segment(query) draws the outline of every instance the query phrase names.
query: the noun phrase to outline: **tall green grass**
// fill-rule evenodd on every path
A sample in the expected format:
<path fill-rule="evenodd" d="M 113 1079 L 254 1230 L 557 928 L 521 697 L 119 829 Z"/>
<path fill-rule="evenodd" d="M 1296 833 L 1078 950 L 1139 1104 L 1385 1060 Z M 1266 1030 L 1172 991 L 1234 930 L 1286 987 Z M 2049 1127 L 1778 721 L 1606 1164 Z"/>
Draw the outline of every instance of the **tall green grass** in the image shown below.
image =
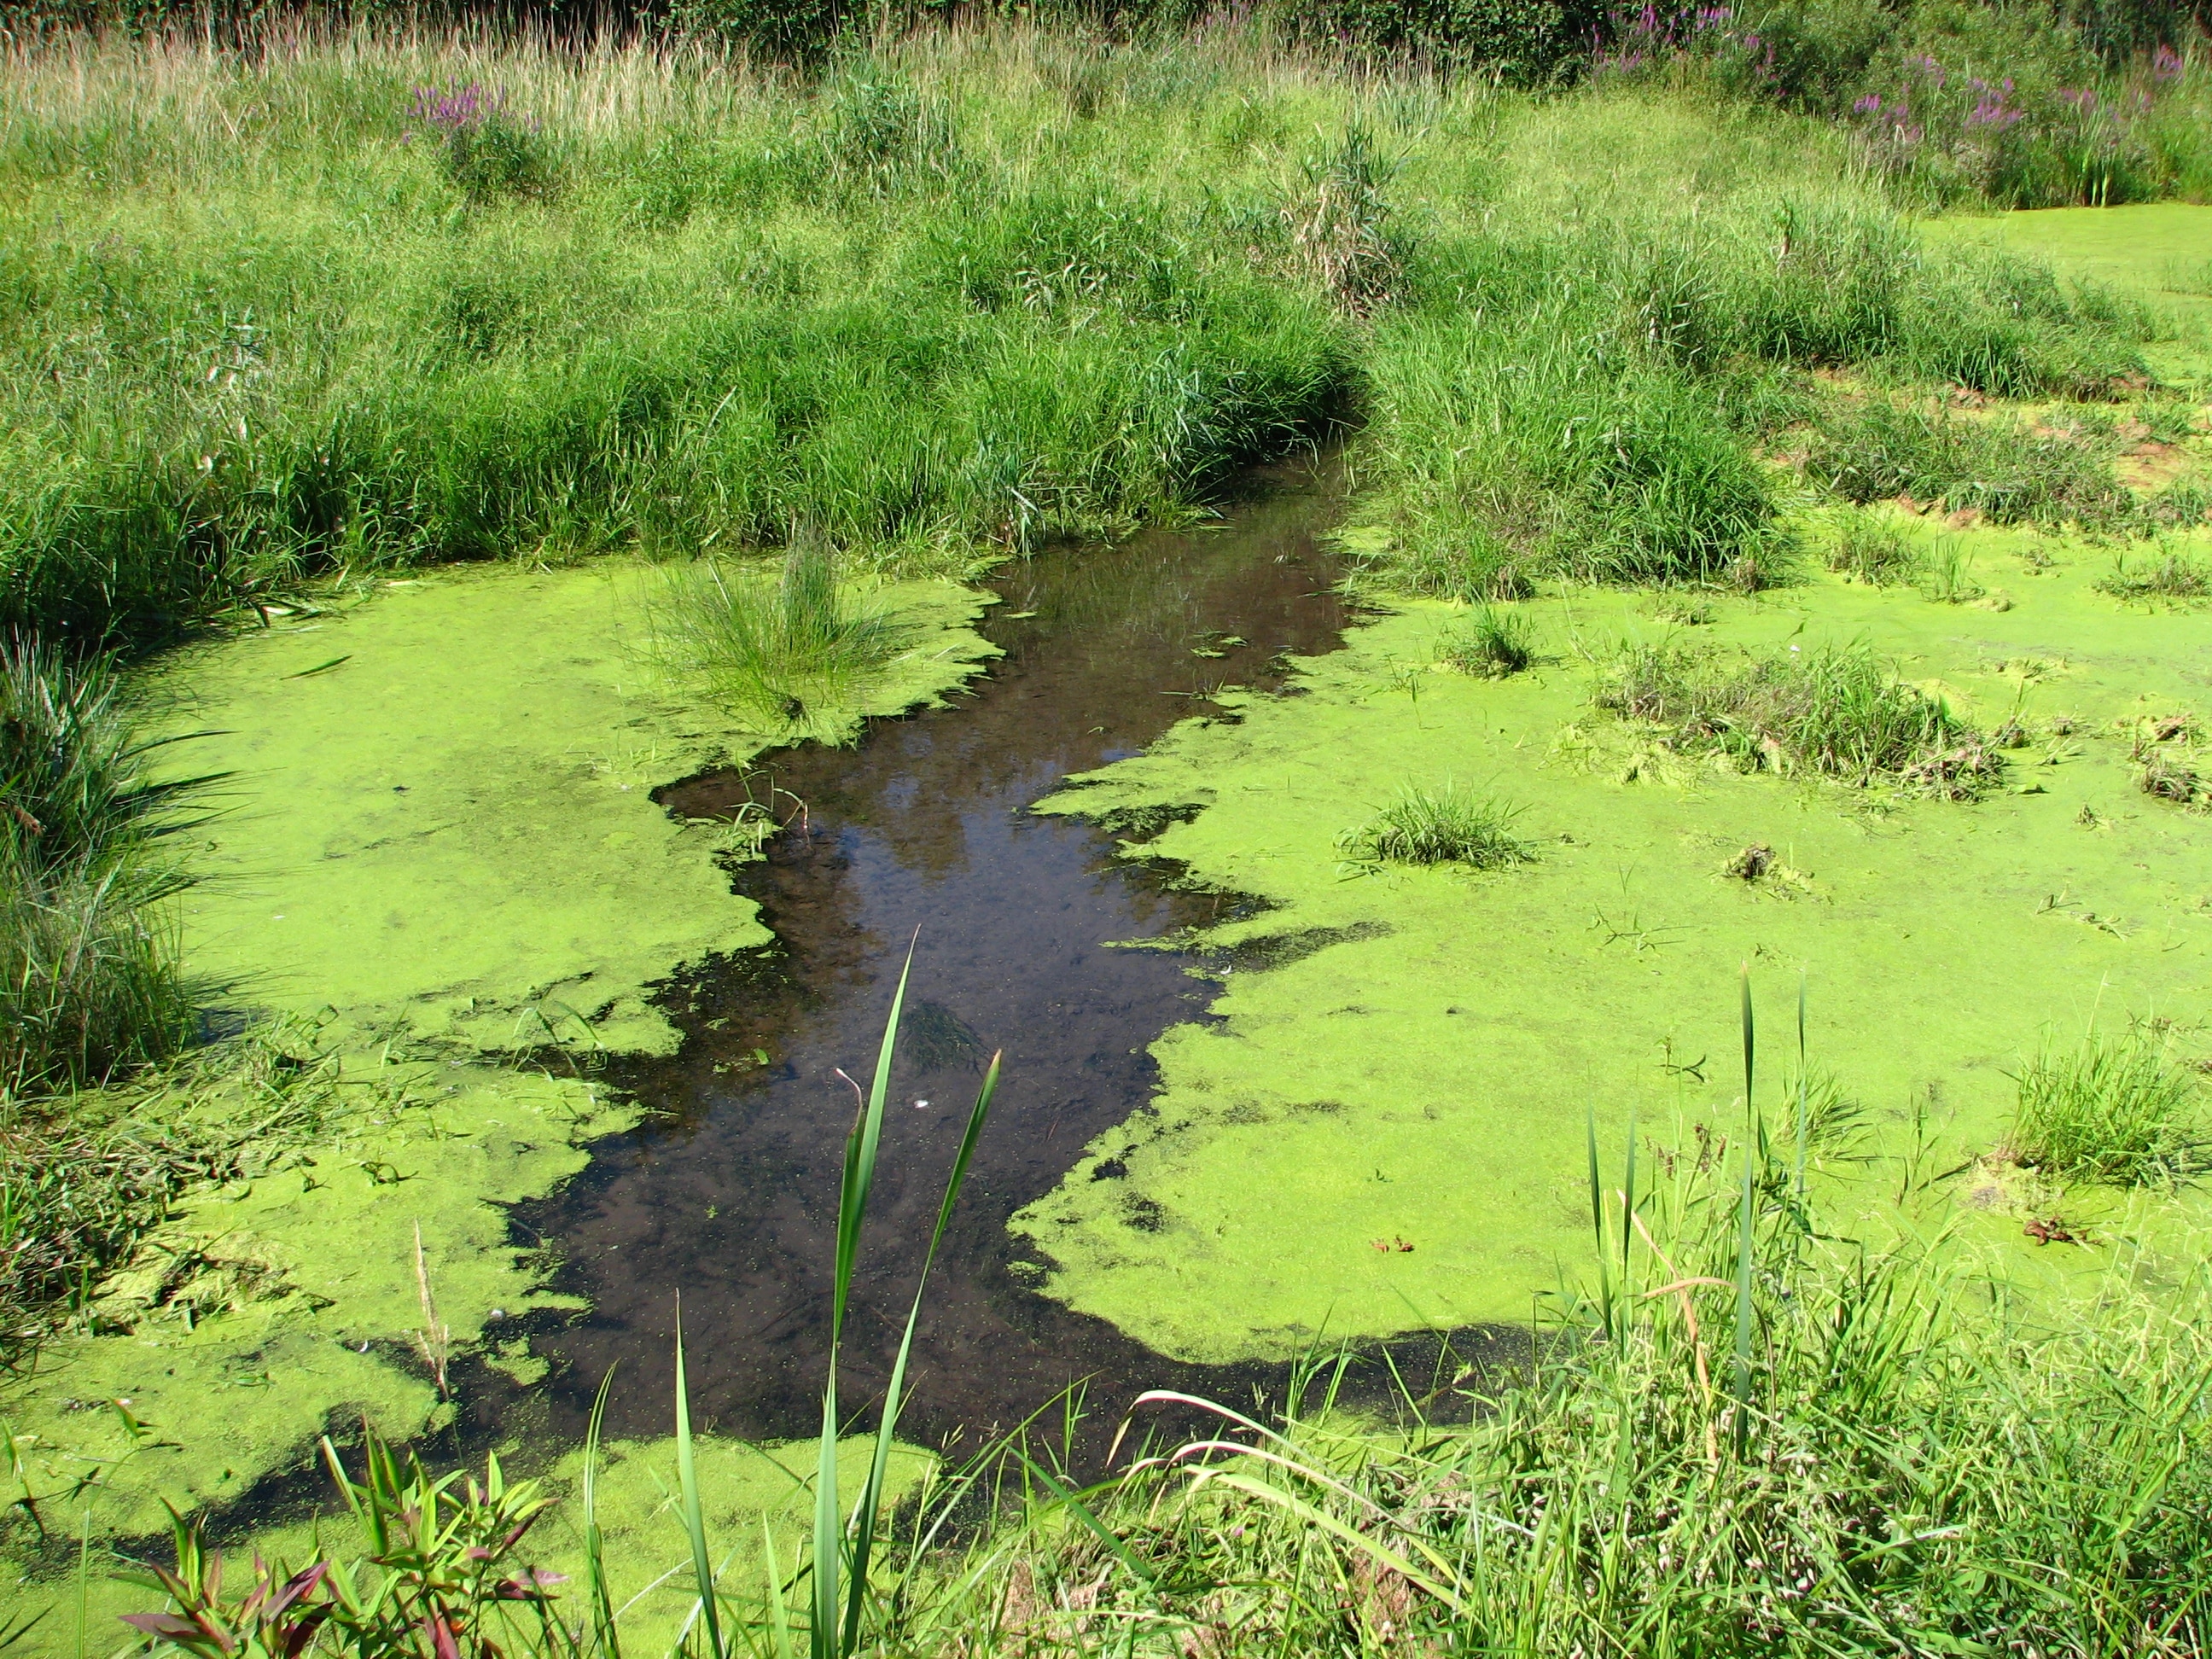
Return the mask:
<path fill-rule="evenodd" d="M 307 30 L 233 56 L 180 38 L 63 35 L 7 49 L 0 130 L 0 619 L 142 643 L 327 572 L 426 559 L 573 556 L 631 545 L 685 555 L 780 547 L 797 523 L 852 564 L 963 570 L 984 553 L 1185 515 L 1218 495 L 1240 469 L 1364 422 L 1358 468 L 1389 538 L 1388 580 L 1475 598 L 1510 598 L 1548 576 L 1765 585 L 1788 570 L 1778 481 L 1753 446 L 1825 398 L 1804 370 L 1843 368 L 1901 384 L 1952 380 L 1999 395 L 2103 395 L 2140 382 L 2139 318 L 2030 264 L 1923 247 L 1832 132 L 1791 117 L 1747 125 L 1668 93 L 1596 90 L 1540 101 L 1473 81 L 1402 85 L 1285 49 L 1265 28 L 1225 28 L 1127 46 L 1010 25 L 879 40 L 803 82 L 749 70 L 698 46 L 556 52 L 541 43 Z M 486 187 L 455 155 L 495 129 L 529 149 L 529 188 Z M 417 96 L 477 88 L 500 119 L 441 127 Z"/>
<path fill-rule="evenodd" d="M 2018 1098 L 2009 1147 L 2022 1161 L 2062 1178 L 2079 1178 L 2124 1186 L 2185 1179 L 2212 1163 L 2212 1116 L 2208 1115 L 2198 1075 L 2176 1054 L 2171 1031 L 2138 1026 L 2116 1036 L 2093 1032 L 2074 1048 L 2050 1048 L 2031 1059 L 2017 1075 Z"/>
<path fill-rule="evenodd" d="M 137 737 L 114 672 L 101 660 L 76 660 L 20 635 L 0 639 L 0 1100 L 59 1089 L 97 1085 L 133 1066 L 174 1052 L 191 1034 L 196 988 L 179 964 L 167 905 L 191 879 L 164 841 L 191 823 L 181 805 L 210 778 L 153 778 L 149 744 Z"/>

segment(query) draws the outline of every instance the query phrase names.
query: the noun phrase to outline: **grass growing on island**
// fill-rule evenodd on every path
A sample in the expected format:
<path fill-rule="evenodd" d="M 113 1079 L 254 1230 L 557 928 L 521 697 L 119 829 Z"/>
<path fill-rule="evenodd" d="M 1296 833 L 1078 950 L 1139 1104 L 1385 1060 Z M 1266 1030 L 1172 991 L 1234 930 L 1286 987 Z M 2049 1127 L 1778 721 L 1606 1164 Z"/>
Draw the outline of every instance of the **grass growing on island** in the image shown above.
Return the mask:
<path fill-rule="evenodd" d="M 2212 598 L 2212 565 L 2169 549 L 2150 562 L 2130 565 L 2124 554 L 2116 556 L 2112 569 L 2094 583 L 2097 590 L 2119 599 L 2134 601 L 2192 601 Z"/>
<path fill-rule="evenodd" d="M 654 648 L 666 669 L 697 679 L 715 696 L 763 721 L 803 725 L 812 708 L 848 697 L 854 687 L 890 662 L 903 648 L 906 635 L 891 615 L 869 597 L 840 584 L 834 556 L 816 544 L 791 550 L 775 573 L 731 568 L 711 559 L 669 571 L 648 608 Z"/>
<path fill-rule="evenodd" d="M 1448 629 L 1440 645 L 1438 660 L 1462 672 L 1488 678 L 1505 678 L 1526 670 L 1536 660 L 1534 627 L 1524 615 L 1485 604 L 1468 621 Z"/>
<path fill-rule="evenodd" d="M 1899 680 L 1893 667 L 1864 642 L 1789 648 L 1733 662 L 1709 651 L 1671 643 L 1627 646 L 1603 671 L 1593 700 L 1601 710 L 1662 728 L 1668 745 L 1686 752 L 1724 754 L 1743 769 L 1807 772 L 1863 786 L 1882 781 L 1955 799 L 1972 797 L 1993 781 L 2002 763 L 1984 736 L 1940 699 Z"/>
<path fill-rule="evenodd" d="M 1844 523 L 1826 556 L 1828 568 L 1873 586 L 1887 586 L 1911 581 L 1922 570 L 1922 556 L 1903 528 L 1863 512 L 1851 514 Z"/>
<path fill-rule="evenodd" d="M 2204 1112 L 2201 1077 L 2176 1054 L 2171 1031 L 2139 1025 L 2115 1036 L 2093 1032 L 2074 1048 L 2046 1048 L 2017 1073 L 2018 1099 L 2010 1148 L 2022 1162 L 2060 1176 L 2127 1186 L 2184 1179 L 2203 1169 L 2212 1133 Z"/>
<path fill-rule="evenodd" d="M 1532 846 L 1512 830 L 1522 809 L 1448 781 L 1435 789 L 1409 785 L 1395 801 L 1340 838 L 1340 846 L 1349 864 L 1371 866 L 1388 864 L 1425 866 L 1455 864 L 1479 870 L 1504 869 L 1535 859 Z"/>

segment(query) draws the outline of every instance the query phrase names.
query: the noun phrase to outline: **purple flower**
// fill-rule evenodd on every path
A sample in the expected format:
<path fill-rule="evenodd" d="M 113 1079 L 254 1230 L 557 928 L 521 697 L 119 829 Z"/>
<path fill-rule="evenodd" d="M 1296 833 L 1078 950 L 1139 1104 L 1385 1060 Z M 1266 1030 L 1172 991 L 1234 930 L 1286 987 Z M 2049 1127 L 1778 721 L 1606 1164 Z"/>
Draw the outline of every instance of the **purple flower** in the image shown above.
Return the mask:
<path fill-rule="evenodd" d="M 410 114 L 416 123 L 448 134 L 507 117 L 503 94 L 488 91 L 478 83 L 472 82 L 457 89 L 421 87 L 415 93 Z"/>
<path fill-rule="evenodd" d="M 2161 44 L 2154 51 L 2151 66 L 2154 81 L 2164 82 L 2180 77 L 2185 69 L 2184 59 L 2169 46 Z"/>
<path fill-rule="evenodd" d="M 1879 94 L 1869 94 L 1860 98 L 1853 106 L 1853 112 L 1861 115 L 1879 115 L 1882 109 L 1882 100 Z"/>
<path fill-rule="evenodd" d="M 2008 107 L 2001 95 L 1995 98 L 1984 95 L 1966 118 L 1965 125 L 1969 129 L 1985 127 L 2004 131 L 2024 118 L 2024 112 Z"/>

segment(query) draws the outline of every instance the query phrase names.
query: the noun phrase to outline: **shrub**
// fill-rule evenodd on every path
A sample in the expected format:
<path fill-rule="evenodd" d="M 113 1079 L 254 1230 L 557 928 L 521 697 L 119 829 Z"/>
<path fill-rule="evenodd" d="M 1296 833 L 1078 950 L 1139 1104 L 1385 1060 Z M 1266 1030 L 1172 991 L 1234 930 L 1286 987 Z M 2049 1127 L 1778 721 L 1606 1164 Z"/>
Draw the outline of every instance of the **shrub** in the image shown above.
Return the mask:
<path fill-rule="evenodd" d="M 1476 869 L 1504 868 L 1534 860 L 1533 848 L 1512 833 L 1511 826 L 1522 810 L 1446 783 L 1437 789 L 1408 787 L 1395 802 L 1339 839 L 1348 860 L 1355 864 L 1462 865 Z"/>
<path fill-rule="evenodd" d="M 1338 144 L 1304 162 L 1304 191 L 1281 210 L 1297 264 L 1340 306 L 1360 315 L 1395 295 L 1408 250 L 1405 234 L 1392 224 L 1392 208 L 1384 192 L 1396 167 L 1381 155 L 1366 126 L 1353 122 Z"/>
<path fill-rule="evenodd" d="M 1956 799 L 1974 796 L 1994 778 L 2002 763 L 1982 734 L 1956 716 L 1943 701 L 1898 681 L 1889 665 L 1863 642 L 1776 653 L 1730 665 L 1706 650 L 1671 645 L 1628 647 L 1603 675 L 1593 697 L 1597 707 L 1619 716 L 1663 727 L 1668 745 L 1689 752 L 1723 753 L 1745 769 L 1809 772 L 1863 786 L 1882 780 Z"/>
<path fill-rule="evenodd" d="M 1458 671 L 1483 678 L 1503 678 L 1524 671 L 1534 660 L 1534 631 L 1526 617 L 1484 604 L 1468 622 L 1447 630 L 1437 659 Z"/>
<path fill-rule="evenodd" d="M 818 544 L 793 550 L 775 577 L 706 561 L 669 573 L 649 609 L 654 651 L 666 669 L 696 678 L 738 708 L 774 725 L 803 725 L 824 704 L 841 702 L 904 648 L 905 631 L 880 607 L 840 587 L 832 556 Z"/>
<path fill-rule="evenodd" d="M 2185 1178 L 2203 1167 L 2207 1139 L 2197 1076 L 2173 1056 L 2170 1037 L 2155 1029 L 2138 1026 L 2119 1038 L 2091 1035 L 2073 1050 L 2046 1049 L 2017 1073 L 2018 1099 L 2010 1147 L 2022 1161 L 2061 1176 L 2124 1186 Z"/>

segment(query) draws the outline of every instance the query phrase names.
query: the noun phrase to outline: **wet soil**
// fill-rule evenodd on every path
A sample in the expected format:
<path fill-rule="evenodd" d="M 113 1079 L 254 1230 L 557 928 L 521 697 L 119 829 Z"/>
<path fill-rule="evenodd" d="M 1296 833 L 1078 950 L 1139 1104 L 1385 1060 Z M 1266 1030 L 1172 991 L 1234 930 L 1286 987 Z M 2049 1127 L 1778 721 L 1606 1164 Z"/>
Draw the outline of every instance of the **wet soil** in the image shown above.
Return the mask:
<path fill-rule="evenodd" d="M 1037 1293 L 1006 1220 L 1052 1187 L 1093 1135 L 1146 1109 L 1157 1080 L 1147 1046 L 1174 1022 L 1203 1018 L 1220 963 L 1129 941 L 1165 940 L 1230 913 L 1235 896 L 1176 890 L 1170 872 L 1121 860 L 1105 828 L 1025 810 L 1066 779 L 1140 750 L 1224 686 L 1284 687 L 1287 656 L 1333 649 L 1347 620 L 1334 556 L 1318 543 L 1337 500 L 1325 473 L 1288 469 L 1218 529 L 1146 535 L 1121 547 L 1055 550 L 1006 569 L 987 631 L 1006 655 L 953 707 L 875 726 L 855 749 L 799 748 L 664 789 L 663 804 L 687 818 L 733 818 L 752 803 L 792 820 L 762 861 L 738 866 L 737 888 L 758 902 L 780 945 L 669 988 L 687 1037 L 679 1056 L 620 1078 L 658 1115 L 599 1148 L 590 1170 L 517 1222 L 560 1253 L 559 1288 L 589 1298 L 591 1314 L 534 1345 L 556 1364 L 542 1404 L 556 1434 L 577 1433 L 600 1376 L 619 1361 L 610 1434 L 666 1434 L 670 1358 L 680 1291 L 695 1413 L 723 1435 L 778 1438 L 816 1432 L 825 1364 L 836 1197 L 856 1091 L 838 1073 L 867 1080 L 902 951 L 915 939 L 913 981 L 841 1375 L 848 1402 L 872 1402 L 884 1388 L 949 1166 L 989 1054 L 1006 1056 L 996 1104 L 929 1290 L 902 1434 L 927 1444 L 977 1444 L 1049 1405 L 1051 1437 L 1067 1433 L 1066 1391 L 1080 1385 L 1085 1462 L 1142 1389 L 1191 1388 L 1243 1403 L 1282 1387 L 1283 1366 L 1181 1366 Z"/>

